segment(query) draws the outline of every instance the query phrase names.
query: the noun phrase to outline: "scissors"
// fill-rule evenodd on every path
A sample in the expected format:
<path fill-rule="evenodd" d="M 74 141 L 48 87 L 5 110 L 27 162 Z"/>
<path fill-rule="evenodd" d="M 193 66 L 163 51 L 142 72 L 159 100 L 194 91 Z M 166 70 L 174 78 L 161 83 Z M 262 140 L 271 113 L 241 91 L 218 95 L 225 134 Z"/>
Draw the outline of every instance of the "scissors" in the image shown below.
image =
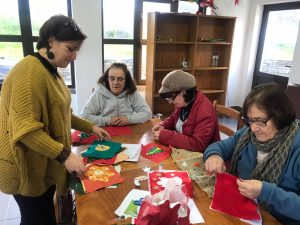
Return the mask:
<path fill-rule="evenodd" d="M 135 205 L 140 206 L 142 205 L 143 198 L 138 199 L 140 200 L 136 200 L 132 203 Z"/>

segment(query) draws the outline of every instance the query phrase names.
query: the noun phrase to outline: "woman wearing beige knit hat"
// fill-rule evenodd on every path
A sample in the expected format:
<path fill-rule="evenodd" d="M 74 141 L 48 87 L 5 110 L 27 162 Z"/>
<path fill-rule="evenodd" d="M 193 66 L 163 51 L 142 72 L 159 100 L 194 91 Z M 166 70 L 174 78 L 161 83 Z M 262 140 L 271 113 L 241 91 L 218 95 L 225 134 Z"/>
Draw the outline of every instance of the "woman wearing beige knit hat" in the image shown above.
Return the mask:
<path fill-rule="evenodd" d="M 158 125 L 154 126 L 152 130 L 154 138 L 163 144 L 192 151 L 204 152 L 207 146 L 213 142 L 220 140 L 217 117 L 213 106 L 209 99 L 198 90 L 196 88 L 196 82 L 194 76 L 186 72 L 180 70 L 176 70 L 167 74 L 163 80 L 161 89 L 159 91 L 160 97 L 166 99 L 170 104 L 174 104 L 175 110 L 172 115 Z"/>

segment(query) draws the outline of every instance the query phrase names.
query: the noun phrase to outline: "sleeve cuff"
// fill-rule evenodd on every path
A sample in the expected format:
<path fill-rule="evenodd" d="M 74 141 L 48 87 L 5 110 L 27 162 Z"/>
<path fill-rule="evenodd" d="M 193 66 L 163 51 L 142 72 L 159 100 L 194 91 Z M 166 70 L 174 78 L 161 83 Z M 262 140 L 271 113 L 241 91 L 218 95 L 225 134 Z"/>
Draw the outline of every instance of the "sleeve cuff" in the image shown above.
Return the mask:
<path fill-rule="evenodd" d="M 65 148 L 63 148 L 63 149 L 59 155 L 55 158 L 58 162 L 62 163 L 65 162 L 65 161 L 69 156 L 71 153 L 71 151 Z"/>

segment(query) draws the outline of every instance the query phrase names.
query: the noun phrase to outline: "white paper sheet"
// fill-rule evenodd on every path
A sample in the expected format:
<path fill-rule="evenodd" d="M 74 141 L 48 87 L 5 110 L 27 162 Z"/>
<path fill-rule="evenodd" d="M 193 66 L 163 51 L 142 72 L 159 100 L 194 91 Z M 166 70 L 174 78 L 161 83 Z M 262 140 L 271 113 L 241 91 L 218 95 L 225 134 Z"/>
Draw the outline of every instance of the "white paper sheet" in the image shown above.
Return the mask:
<path fill-rule="evenodd" d="M 190 223 L 193 224 L 199 223 L 203 223 L 205 222 L 202 216 L 194 202 L 193 199 L 189 199 L 188 204 L 188 205 L 190 209 Z"/>
<path fill-rule="evenodd" d="M 129 155 L 129 158 L 126 160 L 125 161 L 137 162 L 139 158 L 141 150 L 141 145 L 139 144 L 122 144 L 122 147 L 126 147 L 125 153 Z"/>
<path fill-rule="evenodd" d="M 130 216 L 125 215 L 125 211 L 128 206 L 132 200 L 139 200 L 140 198 L 144 198 L 145 196 L 151 194 L 149 193 L 151 192 L 137 189 L 132 189 L 127 195 L 118 208 L 118 209 L 115 210 L 115 214 L 119 216 L 119 217 L 123 215 L 126 217 L 126 218 Z"/>

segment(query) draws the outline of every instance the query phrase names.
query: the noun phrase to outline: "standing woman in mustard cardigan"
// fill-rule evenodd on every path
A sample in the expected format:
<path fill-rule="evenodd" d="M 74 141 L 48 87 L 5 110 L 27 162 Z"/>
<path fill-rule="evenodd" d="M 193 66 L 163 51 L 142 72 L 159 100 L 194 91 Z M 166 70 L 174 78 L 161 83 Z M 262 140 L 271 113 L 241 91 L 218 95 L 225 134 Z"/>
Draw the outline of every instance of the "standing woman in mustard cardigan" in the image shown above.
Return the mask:
<path fill-rule="evenodd" d="M 20 209 L 21 215 L 21 225 L 56 224 L 53 201 L 54 191 L 61 195 L 66 193 L 67 171 L 75 172 L 79 175 L 85 172 L 85 168 L 80 157 L 71 152 L 71 128 L 96 134 L 101 138 L 106 140 L 110 139 L 109 134 L 102 129 L 72 114 L 70 106 L 71 102 L 71 96 L 68 88 L 64 82 L 61 74 L 57 71 L 57 67 L 66 68 L 70 62 L 74 61 L 82 43 L 86 37 L 72 19 L 62 15 L 52 17 L 44 23 L 40 30 L 40 35 L 37 45 L 38 52 L 26 57 L 13 67 L 7 76 L 2 86 L 0 106 L 0 191 L 13 195 Z"/>

